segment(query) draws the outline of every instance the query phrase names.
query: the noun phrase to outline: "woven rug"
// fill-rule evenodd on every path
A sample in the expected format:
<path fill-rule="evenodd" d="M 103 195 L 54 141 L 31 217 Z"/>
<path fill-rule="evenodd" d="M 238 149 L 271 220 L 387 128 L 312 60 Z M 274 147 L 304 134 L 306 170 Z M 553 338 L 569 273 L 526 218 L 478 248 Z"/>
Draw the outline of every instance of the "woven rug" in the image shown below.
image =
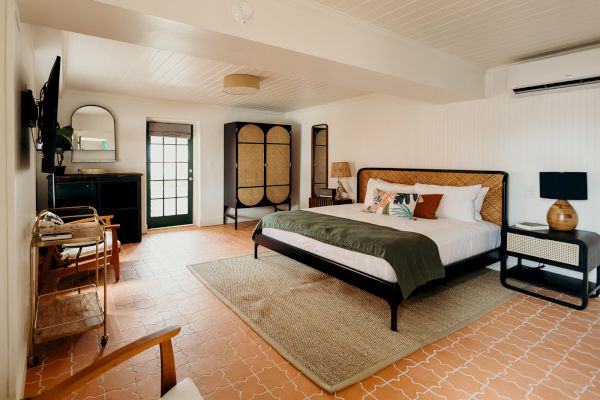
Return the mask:
<path fill-rule="evenodd" d="M 279 353 L 315 383 L 329 392 L 338 391 L 367 377 L 424 346 L 442 338 L 463 327 L 512 298 L 515 293 L 502 287 L 499 281 L 498 272 L 484 269 L 414 294 L 402 303 L 398 312 L 398 333 L 390 330 L 390 311 L 386 301 L 284 256 L 274 253 L 262 253 L 256 261 L 252 256 L 232 258 L 199 264 L 188 267 L 193 274 Z"/>

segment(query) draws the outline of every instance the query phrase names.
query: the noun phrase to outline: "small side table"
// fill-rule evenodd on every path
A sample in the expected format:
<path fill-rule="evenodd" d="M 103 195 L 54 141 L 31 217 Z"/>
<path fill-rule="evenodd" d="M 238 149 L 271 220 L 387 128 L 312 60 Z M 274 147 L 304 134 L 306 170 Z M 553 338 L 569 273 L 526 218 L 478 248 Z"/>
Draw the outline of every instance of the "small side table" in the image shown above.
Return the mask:
<path fill-rule="evenodd" d="M 310 208 L 335 205 L 346 204 L 350 204 L 353 202 L 352 199 L 348 199 L 336 200 L 335 198 L 327 197 L 310 197 L 309 200 L 309 208 Z"/>
<path fill-rule="evenodd" d="M 533 231 L 524 230 L 511 226 L 503 232 L 503 247 L 506 256 L 515 256 L 518 260 L 516 265 L 508 268 L 505 256 L 501 262 L 501 283 L 506 287 L 542 299 L 571 308 L 582 310 L 587 307 L 589 297 L 598 297 L 600 290 L 598 275 L 595 283 L 589 282 L 589 274 L 600 266 L 600 235 L 593 232 L 577 230 L 570 232 L 564 232 L 551 230 Z M 548 296 L 509 284 L 506 279 L 512 279 L 579 297 L 582 304 L 576 304 Z M 554 266 L 562 269 L 580 272 L 584 276 L 580 279 L 546 271 L 543 267 L 529 267 L 522 264 L 523 259 Z"/>

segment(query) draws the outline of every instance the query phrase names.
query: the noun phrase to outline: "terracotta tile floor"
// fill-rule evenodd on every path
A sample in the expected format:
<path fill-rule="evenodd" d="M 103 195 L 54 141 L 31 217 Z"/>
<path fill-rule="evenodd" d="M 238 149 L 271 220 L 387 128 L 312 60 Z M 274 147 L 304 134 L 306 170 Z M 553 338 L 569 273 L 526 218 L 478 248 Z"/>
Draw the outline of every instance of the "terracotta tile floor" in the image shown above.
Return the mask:
<path fill-rule="evenodd" d="M 174 343 L 178 380 L 190 376 L 207 399 L 522 399 L 600 399 L 600 299 L 593 299 L 586 311 L 575 311 L 521 295 L 463 329 L 399 361 L 358 384 L 332 395 L 321 390 L 288 363 L 219 301 L 188 272 L 185 265 L 222 258 L 250 254 L 253 250 L 250 234 L 254 223 L 243 223 L 237 232 L 230 226 L 161 230 L 145 235 L 141 244 L 124 246 L 122 253 L 124 262 L 120 282 L 109 286 L 109 331 L 111 338 L 103 353 L 98 344 L 100 332 L 90 331 L 77 337 L 56 341 L 39 348 L 43 363 L 27 372 L 26 395 L 32 395 L 51 387 L 101 356 L 137 338 L 171 324 L 180 324 L 183 330 Z M 149 399 L 159 397 L 159 356 L 157 348 L 145 352 L 87 385 L 69 398 L 78 399 Z"/>

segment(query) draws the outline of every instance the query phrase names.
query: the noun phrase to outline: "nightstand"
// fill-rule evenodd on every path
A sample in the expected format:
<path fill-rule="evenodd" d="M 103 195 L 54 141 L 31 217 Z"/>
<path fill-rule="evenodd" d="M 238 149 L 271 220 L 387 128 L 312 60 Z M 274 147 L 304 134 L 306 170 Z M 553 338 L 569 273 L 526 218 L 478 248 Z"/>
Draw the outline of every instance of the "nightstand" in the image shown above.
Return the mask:
<path fill-rule="evenodd" d="M 335 205 L 346 204 L 350 204 L 353 202 L 352 199 L 348 199 L 336 200 L 335 198 L 325 197 L 310 197 L 309 200 L 309 208 L 310 208 Z"/>
<path fill-rule="evenodd" d="M 589 297 L 597 297 L 600 293 L 600 287 L 597 275 L 595 283 L 588 282 L 588 275 L 600 266 L 600 237 L 597 233 L 578 230 L 570 232 L 563 232 L 551 230 L 533 231 L 524 230 L 514 227 L 509 227 L 503 233 L 503 247 L 506 256 L 515 256 L 518 260 L 516 265 L 508 268 L 505 256 L 501 262 L 501 282 L 505 287 L 539 298 L 572 308 L 581 310 L 587 307 Z M 525 288 L 514 286 L 507 282 L 508 278 L 579 297 L 582 304 L 576 304 L 531 291 Z M 522 259 L 582 273 L 582 279 L 574 278 L 544 270 L 544 268 L 523 266 Z"/>

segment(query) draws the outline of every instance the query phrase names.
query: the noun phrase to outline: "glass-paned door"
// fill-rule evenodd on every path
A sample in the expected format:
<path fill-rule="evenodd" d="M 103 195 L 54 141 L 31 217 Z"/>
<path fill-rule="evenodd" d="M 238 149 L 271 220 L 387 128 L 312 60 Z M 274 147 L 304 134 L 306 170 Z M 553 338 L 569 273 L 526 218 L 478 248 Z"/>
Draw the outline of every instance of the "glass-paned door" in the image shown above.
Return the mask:
<path fill-rule="evenodd" d="M 193 196 L 192 125 L 178 124 L 154 123 L 148 122 L 147 149 L 147 220 L 148 228 L 153 228 L 189 224 L 193 222 Z"/>

